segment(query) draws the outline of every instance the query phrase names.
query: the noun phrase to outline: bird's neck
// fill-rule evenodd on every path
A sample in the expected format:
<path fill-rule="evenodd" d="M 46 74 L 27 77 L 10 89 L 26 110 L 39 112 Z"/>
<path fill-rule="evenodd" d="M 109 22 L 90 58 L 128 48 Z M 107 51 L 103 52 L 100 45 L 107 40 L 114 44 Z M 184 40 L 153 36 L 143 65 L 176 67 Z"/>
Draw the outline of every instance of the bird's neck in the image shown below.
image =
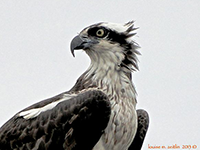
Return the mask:
<path fill-rule="evenodd" d="M 108 95 L 110 100 L 112 101 L 112 99 L 118 100 L 120 101 L 124 99 L 130 101 L 135 104 L 136 102 L 136 91 L 133 84 L 131 80 L 131 72 L 124 72 L 124 71 L 119 65 L 111 63 L 98 61 L 98 63 L 93 61 L 87 70 L 78 80 L 75 86 L 74 85 L 74 89 L 78 87 L 80 88 L 75 90 L 79 91 L 90 88 L 97 88 L 102 90 Z"/>

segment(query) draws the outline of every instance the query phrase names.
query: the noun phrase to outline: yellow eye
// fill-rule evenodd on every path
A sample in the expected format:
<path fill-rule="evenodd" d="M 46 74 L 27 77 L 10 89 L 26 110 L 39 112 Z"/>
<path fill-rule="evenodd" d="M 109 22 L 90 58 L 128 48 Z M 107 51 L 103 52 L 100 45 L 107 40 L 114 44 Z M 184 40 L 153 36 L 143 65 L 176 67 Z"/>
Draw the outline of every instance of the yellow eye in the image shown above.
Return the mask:
<path fill-rule="evenodd" d="M 97 29 L 96 36 L 101 37 L 103 37 L 105 32 L 104 31 L 103 29 L 99 29 L 98 31 Z"/>

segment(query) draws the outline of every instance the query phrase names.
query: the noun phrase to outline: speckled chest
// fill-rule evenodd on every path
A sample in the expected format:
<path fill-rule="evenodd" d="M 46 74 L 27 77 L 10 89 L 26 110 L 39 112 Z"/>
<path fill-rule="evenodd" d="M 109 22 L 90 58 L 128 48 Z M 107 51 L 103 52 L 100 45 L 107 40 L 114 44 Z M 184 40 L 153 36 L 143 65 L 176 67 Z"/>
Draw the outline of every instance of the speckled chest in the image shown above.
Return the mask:
<path fill-rule="evenodd" d="M 112 108 L 111 115 L 107 128 L 106 128 L 104 133 L 101 137 L 99 141 L 95 146 L 93 150 L 127 150 L 133 139 L 136 133 L 137 125 L 137 116 L 135 106 L 135 98 L 134 100 L 135 95 L 132 95 L 132 97 L 126 96 L 129 95 L 134 91 L 126 91 L 130 93 L 123 93 L 126 95 L 121 95 L 115 96 L 115 94 L 112 94 L 114 95 L 110 97 L 110 100 Z"/>
<path fill-rule="evenodd" d="M 95 70 L 96 73 L 90 78 L 92 82 L 97 88 L 102 90 L 108 97 L 111 105 L 111 114 L 109 122 L 103 134 L 98 142 L 92 150 L 127 150 L 132 141 L 136 133 L 137 125 L 137 116 L 135 107 L 136 105 L 136 92 L 130 77 L 126 75 L 129 74 L 117 67 L 119 66 L 110 62 L 106 64 L 101 63 L 100 58 L 99 63 L 100 63 L 99 67 L 93 67 L 98 64 L 94 63 L 92 66 L 91 64 L 88 74 L 92 74 Z"/>

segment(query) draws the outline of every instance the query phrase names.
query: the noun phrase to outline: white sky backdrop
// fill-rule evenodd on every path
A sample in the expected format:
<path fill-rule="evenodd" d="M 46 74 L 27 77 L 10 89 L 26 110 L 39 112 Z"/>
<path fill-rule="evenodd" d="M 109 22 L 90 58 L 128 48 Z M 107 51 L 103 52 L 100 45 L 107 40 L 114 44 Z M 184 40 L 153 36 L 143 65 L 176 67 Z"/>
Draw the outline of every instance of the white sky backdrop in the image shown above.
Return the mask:
<path fill-rule="evenodd" d="M 150 113 L 150 125 L 144 145 L 142 149 L 148 149 L 148 144 L 153 145 L 167 145 L 177 144 L 181 146 L 183 144 L 195 144 L 200 147 L 199 141 L 200 137 L 200 101 L 200 11 L 200 0 L 156 0 L 152 1 L 104 0 L 97 1 L 91 0 L 84 1 L 38 0 L 17 0 L 19 1 L 2 0 L 0 3 L 0 96 L 0 126 L 4 123 L 16 113 L 22 109 L 36 102 L 68 90 L 73 86 L 76 80 L 86 69 L 90 62 L 88 56 L 83 52 L 76 52 L 76 58 L 72 57 L 69 47 L 72 38 L 86 26 L 103 21 L 124 23 L 134 19 L 136 27 L 140 27 L 134 39 L 141 47 L 140 51 L 143 55 L 139 57 L 140 63 L 140 71 L 135 73 L 133 78 L 138 94 L 138 103 L 137 108 L 144 108 Z"/>

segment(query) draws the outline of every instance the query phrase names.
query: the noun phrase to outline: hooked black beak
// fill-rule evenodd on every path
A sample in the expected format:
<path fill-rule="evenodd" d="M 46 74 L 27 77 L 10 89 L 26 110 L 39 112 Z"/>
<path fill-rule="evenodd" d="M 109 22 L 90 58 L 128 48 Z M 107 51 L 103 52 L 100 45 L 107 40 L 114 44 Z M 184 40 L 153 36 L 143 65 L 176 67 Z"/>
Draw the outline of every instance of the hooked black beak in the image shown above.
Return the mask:
<path fill-rule="evenodd" d="M 85 44 L 89 41 L 85 38 L 83 38 L 78 35 L 79 36 L 74 37 L 72 41 L 71 42 L 71 52 L 74 57 L 75 57 L 74 52 L 74 50 L 84 49 L 85 48 Z"/>
<path fill-rule="evenodd" d="M 97 41 L 93 40 L 93 41 L 89 39 L 86 37 L 82 37 L 79 35 L 75 37 L 74 37 L 71 42 L 71 46 L 70 49 L 71 47 L 71 52 L 74 57 L 75 57 L 74 52 L 74 50 L 78 50 L 83 49 L 83 50 L 89 48 L 90 48 L 91 45 L 98 43 Z"/>

